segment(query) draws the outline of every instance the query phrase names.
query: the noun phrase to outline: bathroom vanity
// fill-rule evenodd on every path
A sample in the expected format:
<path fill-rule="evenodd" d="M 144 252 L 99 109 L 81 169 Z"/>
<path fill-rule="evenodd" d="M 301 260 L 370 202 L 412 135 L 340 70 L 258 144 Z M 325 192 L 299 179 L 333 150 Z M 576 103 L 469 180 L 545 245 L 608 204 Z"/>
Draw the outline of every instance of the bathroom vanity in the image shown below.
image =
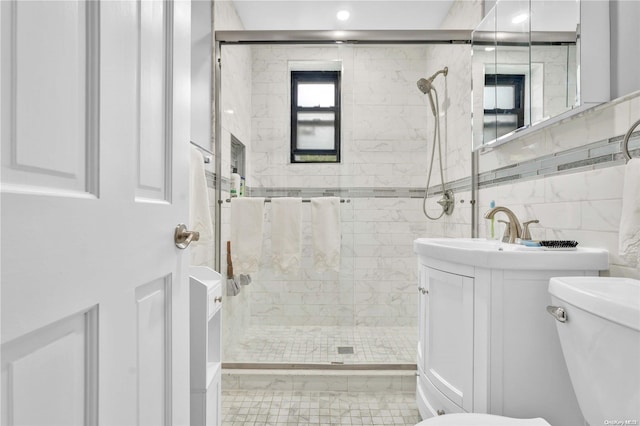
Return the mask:
<path fill-rule="evenodd" d="M 599 270 L 608 269 L 608 253 L 604 250 L 579 248 L 574 251 L 548 251 L 528 249 L 521 246 L 477 239 L 434 239 L 414 240 L 414 252 L 418 255 L 419 281 L 419 325 L 417 398 L 420 414 L 424 418 L 445 414 L 466 412 L 485 413 L 521 418 L 541 417 L 553 425 L 584 425 L 563 357 L 554 321 L 546 312 L 546 306 L 551 304 L 547 286 L 551 277 L 598 275 Z"/>

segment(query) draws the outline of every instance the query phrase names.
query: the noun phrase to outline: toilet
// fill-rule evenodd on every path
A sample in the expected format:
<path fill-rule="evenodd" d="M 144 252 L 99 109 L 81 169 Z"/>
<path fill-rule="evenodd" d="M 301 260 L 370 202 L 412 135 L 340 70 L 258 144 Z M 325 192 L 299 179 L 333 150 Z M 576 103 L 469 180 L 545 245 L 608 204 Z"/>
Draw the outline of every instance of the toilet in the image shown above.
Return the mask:
<path fill-rule="evenodd" d="M 586 422 L 591 425 L 622 424 L 640 424 L 640 323 L 640 281 L 626 278 L 602 277 L 562 277 L 550 279 L 549 286 L 552 303 L 546 310 L 555 318 L 564 357 L 579 405 Z M 508 425 L 513 426 L 552 426 L 542 418 L 518 419 L 486 414 L 464 413 L 445 415 L 424 420 L 415 426 L 438 426 L 443 425 L 476 426 Z"/>

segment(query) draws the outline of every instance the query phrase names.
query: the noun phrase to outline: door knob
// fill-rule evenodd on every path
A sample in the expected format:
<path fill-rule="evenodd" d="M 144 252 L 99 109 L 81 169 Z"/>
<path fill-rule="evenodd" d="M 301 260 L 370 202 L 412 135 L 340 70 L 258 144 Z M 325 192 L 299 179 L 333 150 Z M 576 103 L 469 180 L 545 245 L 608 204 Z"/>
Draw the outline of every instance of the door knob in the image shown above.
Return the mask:
<path fill-rule="evenodd" d="M 193 231 L 189 231 L 185 224 L 180 224 L 176 226 L 174 236 L 175 245 L 181 249 L 186 249 L 192 241 L 199 241 L 199 232 Z"/>

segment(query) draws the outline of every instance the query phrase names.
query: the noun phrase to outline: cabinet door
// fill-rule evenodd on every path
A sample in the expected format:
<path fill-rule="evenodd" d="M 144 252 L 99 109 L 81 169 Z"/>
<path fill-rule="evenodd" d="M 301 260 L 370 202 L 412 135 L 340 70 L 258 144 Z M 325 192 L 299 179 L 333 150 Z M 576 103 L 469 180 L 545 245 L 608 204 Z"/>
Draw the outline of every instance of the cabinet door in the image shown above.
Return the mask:
<path fill-rule="evenodd" d="M 426 314 L 426 285 L 427 267 L 423 265 L 420 265 L 419 270 L 418 293 L 418 336 L 417 359 L 417 365 L 420 373 L 426 371 L 425 359 L 426 335 L 426 327 L 427 323 Z"/>
<path fill-rule="evenodd" d="M 222 424 L 221 419 L 221 370 L 218 369 L 214 378 L 207 389 L 206 396 L 206 426 L 219 426 Z"/>
<path fill-rule="evenodd" d="M 473 278 L 466 277 L 425 267 L 423 287 L 427 290 L 424 315 L 426 319 L 424 357 L 424 369 L 428 378 L 436 388 L 456 404 L 468 412 L 472 412 L 473 358 Z"/>

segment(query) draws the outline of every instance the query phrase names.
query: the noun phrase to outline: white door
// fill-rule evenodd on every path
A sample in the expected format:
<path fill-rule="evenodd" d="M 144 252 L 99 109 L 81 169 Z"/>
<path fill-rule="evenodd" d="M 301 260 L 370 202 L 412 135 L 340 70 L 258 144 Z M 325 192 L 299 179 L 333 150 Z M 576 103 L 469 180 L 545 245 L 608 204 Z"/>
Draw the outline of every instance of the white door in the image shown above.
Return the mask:
<path fill-rule="evenodd" d="M 2 188 L 1 267 L 2 425 L 189 425 L 188 312 L 187 253 L 173 245 L 174 227 L 187 220 L 189 111 L 189 43 L 190 5 L 187 1 L 165 2 L 160 0 L 56 1 L 0 1 Z"/>

